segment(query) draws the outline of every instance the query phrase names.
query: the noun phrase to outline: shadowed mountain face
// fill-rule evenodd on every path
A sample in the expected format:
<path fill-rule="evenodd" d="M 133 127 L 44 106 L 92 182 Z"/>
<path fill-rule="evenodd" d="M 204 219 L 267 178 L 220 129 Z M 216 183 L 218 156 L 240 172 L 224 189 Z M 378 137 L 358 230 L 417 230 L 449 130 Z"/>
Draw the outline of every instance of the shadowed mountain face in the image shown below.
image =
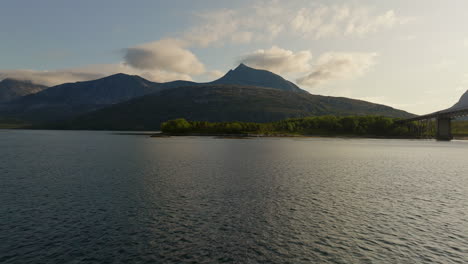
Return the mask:
<path fill-rule="evenodd" d="M 123 74 L 117 74 L 100 79 L 89 81 L 63 84 L 52 87 L 42 92 L 27 96 L 22 97 L 1 106 L 0 107 L 0 116 L 11 117 L 26 120 L 32 122 L 46 122 L 58 120 L 62 120 L 102 108 L 114 104 L 122 102 L 138 97 L 168 89 L 179 87 L 199 85 L 198 83 L 187 81 L 175 81 L 164 83 L 157 83 L 149 81 L 138 76 L 134 76 Z M 273 73 L 267 71 L 254 69 L 241 64 L 235 70 L 231 70 L 223 77 L 210 84 L 218 84 L 253 85 L 262 87 L 266 87 L 288 91 L 299 92 L 305 92 L 292 83 Z"/>
<path fill-rule="evenodd" d="M 91 104 L 102 105 L 113 104 L 156 91 L 156 84 L 140 77 L 123 74 L 116 74 L 101 79 L 90 81 L 63 84 L 52 87 L 41 93 L 22 98 L 14 103 L 21 103 L 32 104 L 36 103 L 47 104 Z"/>
<path fill-rule="evenodd" d="M 306 92 L 291 82 L 286 80 L 280 76 L 265 70 L 260 70 L 251 68 L 241 63 L 236 69 L 230 71 L 225 75 L 219 79 L 212 82 L 209 84 L 229 84 L 234 85 L 253 86 L 271 88 L 287 91 L 302 92 Z"/>
<path fill-rule="evenodd" d="M 6 79 L 0 81 L 0 103 L 8 102 L 17 98 L 31 94 L 35 94 L 48 88 L 47 87 L 39 84 L 35 84 L 29 81 L 23 81 L 12 79 Z"/>
<path fill-rule="evenodd" d="M 140 130 L 151 130 L 158 129 L 161 122 L 181 117 L 189 120 L 206 121 L 234 121 L 257 122 L 269 122 L 287 118 L 329 114 L 344 115 L 383 115 L 393 117 L 409 117 L 414 116 L 406 112 L 382 105 L 346 98 L 321 96 L 260 87 L 239 86 L 231 85 L 201 85 L 194 87 L 184 87 L 164 90 L 157 94 L 145 96 L 93 112 L 86 114 L 68 122 L 60 124 L 55 128 L 78 129 Z"/>
<path fill-rule="evenodd" d="M 19 98 L 4 105 L 0 108 L 3 115 L 9 116 L 34 122 L 58 120 L 64 119 L 98 109 L 105 106 L 125 101 L 130 99 L 159 91 L 160 89 L 157 84 L 137 76 L 133 76 L 124 74 L 116 74 L 101 79 L 90 81 L 63 84 L 55 86 L 41 92 Z"/>

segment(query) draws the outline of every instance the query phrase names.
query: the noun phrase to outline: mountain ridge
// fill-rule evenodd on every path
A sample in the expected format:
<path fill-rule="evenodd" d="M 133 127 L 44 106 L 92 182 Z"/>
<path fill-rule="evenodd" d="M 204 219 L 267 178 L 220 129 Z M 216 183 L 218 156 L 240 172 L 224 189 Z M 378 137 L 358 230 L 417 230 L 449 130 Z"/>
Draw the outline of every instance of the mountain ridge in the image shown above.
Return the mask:
<path fill-rule="evenodd" d="M 9 78 L 4 78 L 0 83 L 0 103 L 3 103 L 14 100 L 23 96 L 40 92 L 48 88 L 47 86 L 36 84 L 30 81 L 26 81 Z"/>
<path fill-rule="evenodd" d="M 156 94 L 151 94 L 85 114 L 65 122 L 54 124 L 53 128 L 70 129 L 113 130 L 152 130 L 159 129 L 160 123 L 170 119 L 181 118 L 194 121 L 226 122 L 231 121 L 254 122 L 270 122 L 290 118 L 332 114 L 337 115 L 383 115 L 391 117 L 412 117 L 412 114 L 386 106 L 348 98 L 314 95 L 306 93 L 298 93 L 263 87 L 209 84 L 189 87 L 182 87 L 164 90 Z"/>
<path fill-rule="evenodd" d="M 38 93 L 17 98 L 0 107 L 0 113 L 6 116 L 34 121 L 35 122 L 60 120 L 75 116 L 152 93 L 156 93 L 166 89 L 170 89 L 178 87 L 217 84 L 253 85 L 297 92 L 306 92 L 280 76 L 268 71 L 255 69 L 241 63 L 237 68 L 229 71 L 226 75 L 219 79 L 212 82 L 204 83 L 198 83 L 190 81 L 179 80 L 163 83 L 153 82 L 145 79 L 137 75 L 130 75 L 122 73 L 115 74 L 94 80 L 70 83 L 66 83 L 54 86 Z"/>
<path fill-rule="evenodd" d="M 250 121 L 261 122 L 275 121 L 279 118 L 300 117 L 307 115 L 340 114 L 388 114 L 392 116 L 408 116 L 412 114 L 385 106 L 375 104 L 354 99 L 313 95 L 301 89 L 296 85 L 269 71 L 250 68 L 242 63 L 234 69 L 229 71 L 222 77 L 212 82 L 202 83 L 181 80 L 163 83 L 158 83 L 147 80 L 137 75 L 131 75 L 120 73 L 95 80 L 63 84 L 52 87 L 38 93 L 22 97 L 0 106 L 0 117 L 14 118 L 27 121 L 34 124 L 41 124 L 68 120 L 87 115 L 99 110 L 115 106 L 119 109 L 133 103 L 135 99 L 147 97 L 154 100 L 153 104 L 165 105 L 166 109 L 156 108 L 149 104 L 143 104 L 138 106 L 139 117 L 149 119 L 147 112 L 155 111 L 155 115 L 161 114 L 162 118 L 172 118 L 173 114 L 167 114 L 167 108 L 179 115 L 174 117 L 185 117 L 187 113 L 198 111 L 199 115 L 193 117 L 209 121 L 223 121 L 215 117 L 222 117 L 230 120 L 239 117 L 239 121 L 249 121 L 249 113 L 254 113 L 254 118 Z M 241 114 L 233 112 L 227 112 L 226 105 L 239 110 Z M 285 98 L 289 98 L 286 105 L 281 101 Z M 129 114 L 136 111 L 129 107 Z M 238 107 L 233 105 L 233 101 L 239 103 Z M 171 105 L 165 102 L 173 100 Z M 123 110 L 118 113 L 125 115 Z M 224 104 L 217 104 L 220 100 Z M 106 118 L 113 119 L 113 115 Z M 207 101 L 208 97 L 214 100 Z"/>

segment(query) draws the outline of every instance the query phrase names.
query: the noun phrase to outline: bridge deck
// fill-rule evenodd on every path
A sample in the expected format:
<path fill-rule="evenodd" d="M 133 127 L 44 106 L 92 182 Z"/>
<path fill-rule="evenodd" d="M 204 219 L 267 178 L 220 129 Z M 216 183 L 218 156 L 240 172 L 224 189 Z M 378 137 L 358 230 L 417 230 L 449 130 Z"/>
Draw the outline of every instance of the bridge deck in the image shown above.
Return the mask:
<path fill-rule="evenodd" d="M 403 122 L 407 122 L 423 120 L 438 118 L 453 118 L 465 116 L 468 116 L 468 108 L 464 108 L 466 109 L 460 109 L 448 111 L 446 110 L 440 111 L 425 115 L 415 117 L 407 119 L 401 120 Z"/>

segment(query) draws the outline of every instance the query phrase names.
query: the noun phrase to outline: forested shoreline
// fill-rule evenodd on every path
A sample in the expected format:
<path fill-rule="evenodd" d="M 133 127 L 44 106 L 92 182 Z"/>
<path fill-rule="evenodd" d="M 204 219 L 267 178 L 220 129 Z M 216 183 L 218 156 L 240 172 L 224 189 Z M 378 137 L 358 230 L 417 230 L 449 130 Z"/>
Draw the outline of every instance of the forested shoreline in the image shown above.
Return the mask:
<path fill-rule="evenodd" d="M 275 122 L 265 123 L 239 122 L 218 122 L 196 121 L 188 121 L 182 118 L 167 121 L 161 124 L 162 134 L 171 135 L 249 135 L 274 136 L 345 136 L 368 137 L 415 138 L 429 138 L 434 136 L 434 130 L 426 124 L 414 122 L 409 123 L 397 122 L 402 119 L 379 116 L 338 116 L 328 115 L 326 116 L 319 116 L 287 119 Z"/>

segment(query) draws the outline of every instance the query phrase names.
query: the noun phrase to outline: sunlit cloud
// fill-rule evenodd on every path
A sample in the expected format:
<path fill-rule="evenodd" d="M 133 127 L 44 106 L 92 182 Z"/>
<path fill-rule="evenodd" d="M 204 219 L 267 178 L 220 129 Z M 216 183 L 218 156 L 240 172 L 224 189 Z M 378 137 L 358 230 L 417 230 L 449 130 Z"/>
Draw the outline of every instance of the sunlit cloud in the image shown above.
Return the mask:
<path fill-rule="evenodd" d="M 186 44 L 184 41 L 176 39 L 162 39 L 157 41 L 143 44 L 125 49 L 124 61 L 128 65 L 137 69 L 146 70 L 156 70 L 172 72 L 182 74 L 192 74 L 196 75 L 205 72 L 205 67 L 192 52 L 185 48 Z"/>
<path fill-rule="evenodd" d="M 293 51 L 275 46 L 275 39 L 281 36 L 315 38 L 362 36 L 388 29 L 407 23 L 411 19 L 400 16 L 393 10 L 376 10 L 368 7 L 348 4 L 341 5 L 274 1 L 256 1 L 251 6 L 234 9 L 217 9 L 194 13 L 192 26 L 174 33 L 172 38 L 163 37 L 155 41 L 123 48 L 123 55 L 119 59 L 120 63 L 95 65 L 78 68 L 44 71 L 26 70 L 0 70 L 0 78 L 10 77 L 35 81 L 48 85 L 68 82 L 88 80 L 119 72 L 137 74 L 154 81 L 162 82 L 178 79 L 191 80 L 195 77 L 199 78 L 218 77 L 223 74 L 216 71 L 207 71 L 206 67 L 191 49 L 195 48 L 227 45 L 245 45 L 255 42 L 264 42 L 272 48 L 262 49 L 242 55 L 240 61 L 254 67 L 269 70 L 279 74 L 293 74 L 310 72 L 296 81 L 300 84 L 312 87 L 330 80 L 346 78 L 361 75 L 371 66 L 374 56 L 363 56 L 356 54 L 344 53 L 340 54 L 332 53 L 323 55 L 312 65 L 312 52 L 307 50 Z"/>
<path fill-rule="evenodd" d="M 297 83 L 309 87 L 314 87 L 320 84 L 335 80 L 352 79 L 364 75 L 375 63 L 375 58 L 377 57 L 377 53 L 356 53 L 334 52 L 329 52 L 320 56 L 314 66 L 312 72 L 303 77 L 297 79 Z"/>
<path fill-rule="evenodd" d="M 397 16 L 394 10 L 389 10 L 383 13 L 378 13 L 367 7 L 351 7 L 346 5 L 338 6 L 334 5 L 330 6 L 324 5 L 310 8 L 303 8 L 299 10 L 294 18 L 291 22 L 291 26 L 294 31 L 305 36 L 310 36 L 317 39 L 326 37 L 337 36 L 348 36 L 352 35 L 359 36 L 363 36 L 370 33 L 374 33 L 381 30 L 390 29 L 397 25 L 408 23 L 411 19 Z"/>
<path fill-rule="evenodd" d="M 259 2 L 248 8 L 211 10 L 195 14 L 194 26 L 186 30 L 181 37 L 193 45 L 205 47 L 212 45 L 223 45 L 227 43 L 244 44 L 256 41 L 271 41 L 281 34 L 294 34 L 306 37 L 312 37 L 316 39 L 341 36 L 362 36 L 388 29 L 411 22 L 414 18 L 400 16 L 394 10 L 378 11 L 366 6 L 325 4 L 287 4 L 275 1 Z"/>
<path fill-rule="evenodd" d="M 294 52 L 290 50 L 283 49 L 276 46 L 274 46 L 271 48 L 266 50 L 262 49 L 257 50 L 242 57 L 240 61 L 252 67 L 256 68 L 265 69 L 279 74 L 288 73 L 296 73 L 305 72 L 310 70 L 310 61 L 312 57 L 311 52 L 306 50 L 304 51 Z"/>

